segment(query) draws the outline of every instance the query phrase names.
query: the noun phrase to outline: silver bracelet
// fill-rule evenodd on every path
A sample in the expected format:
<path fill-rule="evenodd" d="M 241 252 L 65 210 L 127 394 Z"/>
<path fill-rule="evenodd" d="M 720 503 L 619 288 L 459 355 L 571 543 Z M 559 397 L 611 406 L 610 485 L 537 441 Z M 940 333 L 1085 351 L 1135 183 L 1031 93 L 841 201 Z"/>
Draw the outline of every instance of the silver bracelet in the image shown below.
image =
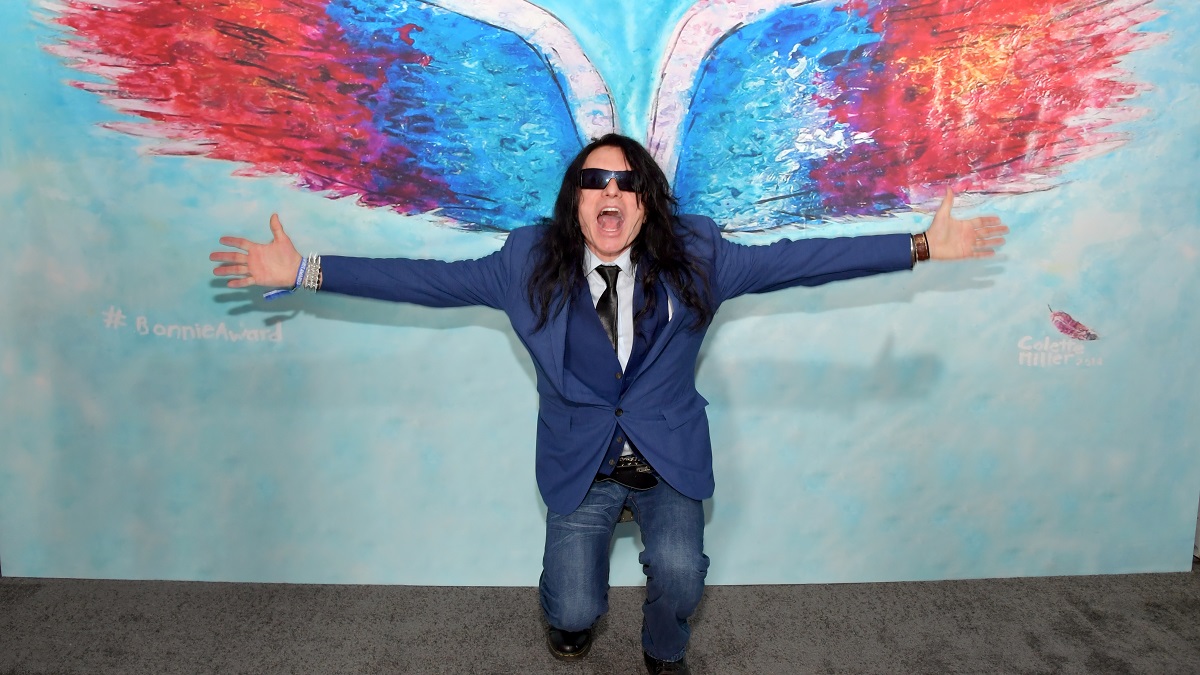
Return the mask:
<path fill-rule="evenodd" d="M 320 275 L 321 271 L 320 256 L 315 253 L 311 253 L 307 259 L 307 266 L 302 284 L 302 287 L 315 293 L 319 288 L 321 277 Z"/>

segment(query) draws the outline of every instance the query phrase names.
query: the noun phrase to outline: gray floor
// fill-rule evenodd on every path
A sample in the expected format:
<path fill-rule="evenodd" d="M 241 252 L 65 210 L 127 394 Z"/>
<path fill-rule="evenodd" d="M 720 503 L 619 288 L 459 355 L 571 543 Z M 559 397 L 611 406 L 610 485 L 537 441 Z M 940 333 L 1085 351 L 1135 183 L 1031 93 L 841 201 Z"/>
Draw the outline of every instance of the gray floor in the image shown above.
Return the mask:
<path fill-rule="evenodd" d="M 580 664 L 554 662 L 545 649 L 535 588 L 447 588 L 384 586 L 330 586 L 0 578 L 0 675 L 227 673 L 573 673 L 641 673 L 639 632 L 641 589 L 613 589 L 610 614 L 600 622 L 593 652 Z M 1188 573 L 876 584 L 710 587 L 696 618 L 688 658 L 695 673 L 1200 673 L 1200 571 Z"/>

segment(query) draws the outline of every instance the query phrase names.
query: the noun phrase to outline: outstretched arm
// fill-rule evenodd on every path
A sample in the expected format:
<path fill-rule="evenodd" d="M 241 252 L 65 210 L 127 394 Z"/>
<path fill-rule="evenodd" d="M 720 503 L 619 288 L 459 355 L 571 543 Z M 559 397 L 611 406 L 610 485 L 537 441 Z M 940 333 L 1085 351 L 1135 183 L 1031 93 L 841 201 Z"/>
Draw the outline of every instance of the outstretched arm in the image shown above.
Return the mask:
<path fill-rule="evenodd" d="M 210 253 L 210 260 L 224 263 L 213 270 L 214 275 L 236 277 L 227 281 L 227 287 L 240 288 L 255 285 L 273 287 L 293 287 L 302 257 L 286 234 L 277 214 L 272 214 L 270 220 L 271 242 L 264 244 L 256 243 L 240 237 L 221 237 L 219 241 L 223 245 L 240 249 L 245 252 L 217 251 Z"/>
<path fill-rule="evenodd" d="M 923 248 L 917 247 L 922 235 L 893 234 L 825 239 L 821 238 L 781 240 L 767 246 L 746 246 L 717 237 L 715 289 L 721 301 L 746 293 L 760 293 L 798 285 L 814 286 L 834 281 L 911 268 L 918 259 L 925 259 Z M 948 189 L 928 230 L 923 234 L 929 250 L 928 258 L 950 260 L 994 256 L 996 248 L 1004 244 L 1008 229 L 996 216 L 983 216 L 967 219 L 955 219 L 952 214 L 953 192 Z M 688 227 L 702 233 L 709 227 L 716 231 L 715 224 L 707 225 L 691 216 L 682 216 L 681 221 Z"/>
<path fill-rule="evenodd" d="M 504 249 L 479 259 L 449 262 L 440 260 L 417 260 L 405 258 L 363 258 L 332 255 L 320 256 L 317 265 L 317 286 L 321 291 L 436 307 L 479 305 L 502 309 L 509 294 L 511 260 L 527 261 L 532 241 L 538 236 L 534 228 L 521 228 L 507 237 Z M 215 251 L 209 255 L 210 260 L 223 263 L 212 271 L 217 276 L 234 277 L 226 283 L 231 289 L 257 285 L 281 289 L 292 289 L 300 284 L 297 275 L 303 259 L 285 232 L 278 216 L 273 213 L 269 222 L 273 240 L 267 243 L 258 243 L 239 237 L 220 237 L 220 243 L 241 251 Z M 513 249 L 512 244 L 517 240 L 524 242 Z M 277 291 L 265 295 L 269 300 Z M 311 261 L 307 270 L 313 270 Z"/>
<path fill-rule="evenodd" d="M 951 214 L 954 196 L 952 189 L 948 188 L 942 201 L 926 234 L 931 258 L 946 260 L 994 256 L 996 249 L 1005 243 L 1004 235 L 1008 232 L 1008 228 L 996 216 L 983 216 L 962 220 L 954 218 Z"/>

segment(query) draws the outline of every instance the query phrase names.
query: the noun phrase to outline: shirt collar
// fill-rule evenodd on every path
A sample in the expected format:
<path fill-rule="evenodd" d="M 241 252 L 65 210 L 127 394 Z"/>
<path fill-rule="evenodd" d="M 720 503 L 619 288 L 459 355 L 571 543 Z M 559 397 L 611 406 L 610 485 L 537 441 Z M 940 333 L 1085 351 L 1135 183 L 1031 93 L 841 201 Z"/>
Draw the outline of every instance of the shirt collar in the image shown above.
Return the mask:
<path fill-rule="evenodd" d="M 631 248 L 626 249 L 617 259 L 611 262 L 605 262 L 598 258 L 591 250 L 585 246 L 585 256 L 584 267 L 585 275 L 590 274 L 598 265 L 616 265 L 620 267 L 621 271 L 627 274 L 632 275 L 634 271 L 631 259 Z"/>

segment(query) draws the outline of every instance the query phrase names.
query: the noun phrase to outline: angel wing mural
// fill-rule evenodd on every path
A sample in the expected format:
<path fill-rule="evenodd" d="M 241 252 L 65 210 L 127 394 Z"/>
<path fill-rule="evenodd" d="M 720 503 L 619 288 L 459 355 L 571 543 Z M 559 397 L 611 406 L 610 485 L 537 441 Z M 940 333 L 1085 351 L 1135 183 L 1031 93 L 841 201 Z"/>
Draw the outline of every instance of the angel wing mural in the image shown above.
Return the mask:
<path fill-rule="evenodd" d="M 1117 68 L 1122 57 L 1156 40 L 1138 27 L 1157 15 L 1149 0 L 944 0 L 922 4 L 888 0 L 702 0 L 691 5 L 671 30 L 658 72 L 644 139 L 672 179 L 683 209 L 712 216 L 730 230 L 807 227 L 905 211 L 939 196 L 947 184 L 977 194 L 1029 192 L 1051 188 L 1064 166 L 1124 141 L 1109 125 L 1137 114 L 1124 103 L 1140 89 Z M 238 175 L 291 174 L 299 187 L 404 214 L 434 213 L 459 228 L 508 231 L 549 212 L 565 164 L 589 138 L 623 128 L 610 90 L 569 27 L 548 11 L 523 0 L 493 2 L 356 0 L 59 0 L 49 16 L 64 29 L 52 50 L 93 79 L 73 83 L 140 121 L 107 124 L 116 131 L 153 138 L 155 153 L 202 156 L 239 163 Z"/>

